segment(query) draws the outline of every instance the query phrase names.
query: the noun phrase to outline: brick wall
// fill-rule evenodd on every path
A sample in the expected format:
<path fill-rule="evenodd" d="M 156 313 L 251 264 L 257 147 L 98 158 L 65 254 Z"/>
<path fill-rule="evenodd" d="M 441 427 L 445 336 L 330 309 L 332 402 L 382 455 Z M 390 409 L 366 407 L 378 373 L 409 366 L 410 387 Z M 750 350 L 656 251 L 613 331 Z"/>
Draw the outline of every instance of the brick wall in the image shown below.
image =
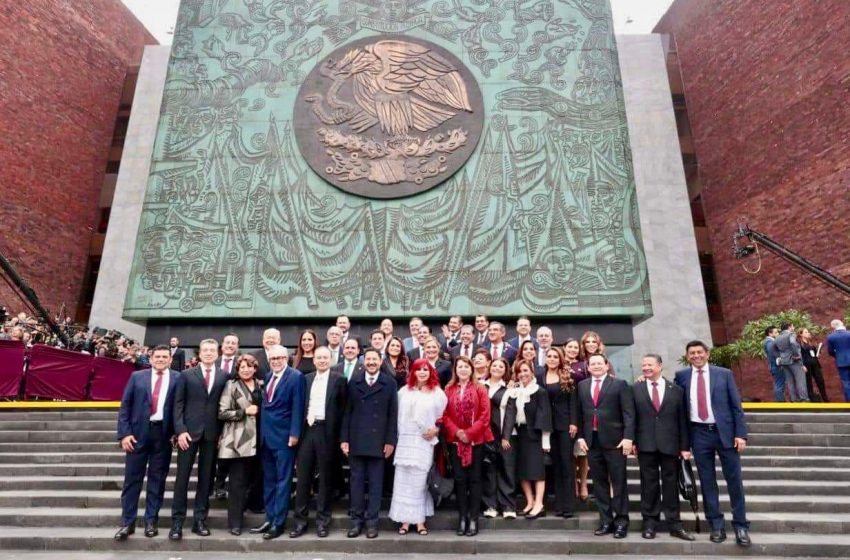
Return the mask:
<path fill-rule="evenodd" d="M 127 67 L 139 63 L 144 45 L 157 42 L 119 0 L 31 0 L 7 3 L 0 11 L 0 202 L 2 226 L 0 248 L 51 311 L 65 303 L 69 314 L 74 316 L 85 271 L 90 239 L 98 215 L 98 202 Z M 0 302 L 13 311 L 23 305 L 0 281 Z"/>
<path fill-rule="evenodd" d="M 789 307 L 805 309 L 826 326 L 831 318 L 842 316 L 848 298 L 763 250 L 760 273 L 749 275 L 731 255 L 731 238 L 738 216 L 747 217 L 750 225 L 844 279 L 850 280 L 850 112 L 847 108 L 850 89 L 850 3 L 845 0 L 799 1 L 728 0 L 724 1 L 676 0 L 654 31 L 675 35 L 703 191 L 702 192 L 727 330 L 734 337 L 750 318 Z M 770 380 L 763 363 L 742 366 L 746 395 L 769 398 Z M 829 391 L 837 398 L 841 395 L 831 358 L 823 358 Z M 758 265 L 752 258 L 744 262 L 749 269 Z"/>

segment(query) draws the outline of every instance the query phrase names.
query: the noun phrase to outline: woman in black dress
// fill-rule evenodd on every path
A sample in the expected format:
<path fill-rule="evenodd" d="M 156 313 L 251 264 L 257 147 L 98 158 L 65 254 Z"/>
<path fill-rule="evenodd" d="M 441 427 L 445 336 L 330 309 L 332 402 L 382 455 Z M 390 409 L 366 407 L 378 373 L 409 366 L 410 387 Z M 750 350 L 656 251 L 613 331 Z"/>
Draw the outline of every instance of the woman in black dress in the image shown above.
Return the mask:
<path fill-rule="evenodd" d="M 580 353 L 580 344 L 578 340 L 570 337 L 565 343 L 564 348 L 564 353 L 565 361 L 571 370 L 573 379 L 576 386 L 588 376 L 586 366 L 586 362 L 579 359 Z M 586 451 L 585 453 L 575 442 L 573 452 L 577 469 L 576 479 L 577 483 L 576 493 L 579 499 L 583 502 L 587 500 L 589 495 L 588 481 L 589 467 Z"/>
<path fill-rule="evenodd" d="M 385 361 L 397 384 L 399 389 L 406 384 L 408 372 L 408 359 L 406 355 L 403 351 L 403 342 L 398 336 L 392 336 L 386 346 L 386 354 Z"/>
<path fill-rule="evenodd" d="M 575 510 L 575 478 L 576 468 L 573 454 L 574 440 L 577 433 L 578 409 L 576 386 L 572 376 L 572 371 L 565 361 L 564 355 L 560 348 L 552 347 L 546 352 L 545 363 L 546 370 L 542 377 L 542 384 L 549 398 L 552 411 L 552 433 L 551 440 L 552 448 L 553 476 L 555 488 L 555 507 L 556 515 L 566 518 L 573 518 Z"/>
<path fill-rule="evenodd" d="M 291 366 L 300 371 L 305 375 L 315 371 L 316 369 L 313 363 L 313 357 L 316 346 L 317 337 L 314 331 L 307 329 L 301 333 L 295 355 L 292 359 Z"/>
<path fill-rule="evenodd" d="M 812 334 L 805 328 L 799 328 L 797 331 L 797 337 L 801 347 L 802 362 L 806 370 L 806 381 L 809 398 L 814 402 L 813 395 L 813 381 L 817 386 L 822 402 L 829 402 L 821 367 L 817 354 L 817 345 L 814 344 Z"/>
<path fill-rule="evenodd" d="M 491 404 L 490 426 L 495 440 L 487 447 L 483 467 L 483 481 L 482 502 L 485 509 L 484 516 L 488 518 L 495 518 L 500 511 L 506 519 L 516 517 L 515 484 L 515 460 L 514 449 L 516 437 L 511 444 L 511 433 L 503 434 L 502 428 L 507 409 L 515 405 L 515 401 L 507 398 L 507 388 L 511 380 L 511 367 L 505 358 L 498 358 L 490 362 L 489 373 L 483 382 L 487 389 Z M 515 417 L 515 408 L 510 412 Z M 489 354 L 485 351 L 489 361 Z"/>
<path fill-rule="evenodd" d="M 526 503 L 523 513 L 528 519 L 535 519 L 545 515 L 543 500 L 545 496 L 545 462 L 544 455 L 550 451 L 550 437 L 552 429 L 551 410 L 549 398 L 545 390 L 537 384 L 534 372 L 534 362 L 519 359 L 514 364 L 513 373 L 520 384 L 508 390 L 509 398 L 515 399 L 516 411 L 513 416 L 509 415 L 505 418 L 504 432 L 508 432 L 515 427 L 518 435 L 516 452 L 517 464 L 517 477 L 520 481 Z"/>

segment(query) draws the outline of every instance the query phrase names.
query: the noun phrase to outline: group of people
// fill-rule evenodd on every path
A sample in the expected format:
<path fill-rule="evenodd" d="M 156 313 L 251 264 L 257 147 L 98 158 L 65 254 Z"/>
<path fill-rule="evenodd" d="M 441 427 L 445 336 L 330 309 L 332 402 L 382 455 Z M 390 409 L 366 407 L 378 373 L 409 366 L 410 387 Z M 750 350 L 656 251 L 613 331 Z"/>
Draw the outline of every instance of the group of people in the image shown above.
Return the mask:
<path fill-rule="evenodd" d="M 772 325 L 765 328 L 763 345 L 769 371 L 773 379 L 775 402 L 786 402 L 786 398 L 791 402 L 809 402 L 816 399 L 822 402 L 829 402 L 821 366 L 819 359 L 823 344 L 817 344 L 809 330 L 804 327 L 795 328 L 791 322 L 782 322 L 779 327 Z M 826 338 L 826 350 L 835 360 L 844 395 L 845 401 L 850 402 L 850 334 L 841 320 L 835 319 L 830 324 L 833 332 Z"/>
<path fill-rule="evenodd" d="M 655 538 L 663 511 L 671 536 L 694 541 L 680 521 L 677 483 L 679 458 L 695 458 L 713 543 L 726 539 L 716 480 L 715 456 L 719 456 L 730 495 L 737 544 L 750 546 L 739 455 L 746 447 L 747 431 L 739 396 L 731 371 L 708 364 L 709 348 L 699 340 L 687 344 L 686 353 L 691 366 L 676 373 L 675 383 L 664 379 L 662 357 L 648 353 L 641 361 L 641 375 L 633 385 L 615 376 L 599 334 L 591 331 L 555 346 L 551 329 L 541 326 L 533 337 L 529 318 L 518 318 L 516 337 L 506 341 L 506 327 L 479 314 L 470 326 L 454 315 L 436 337 L 419 317 L 410 320 L 410 337 L 395 337 L 389 318 L 371 333 L 365 351 L 344 315 L 328 331 L 323 345 L 313 331 L 303 331 L 291 358 L 276 329 L 265 330 L 261 351 L 239 355 L 239 339 L 234 333 L 200 342 L 197 366 L 179 372 L 173 367 L 174 347 L 159 345 L 151 352 L 151 368 L 135 372 L 124 391 L 118 422 L 118 438 L 127 456 L 122 499 L 122 524 L 114 539 L 124 540 L 134 533 L 141 487 L 146 476 L 145 536 L 155 537 L 173 445 L 177 450 L 177 469 L 169 539 L 182 539 L 190 474 L 198 463 L 192 532 L 206 537 L 210 495 L 224 494 L 223 479 L 229 475 L 228 526 L 231 534 L 241 535 L 245 508 L 265 511 L 265 522 L 249 531 L 271 540 L 283 535 L 295 478 L 292 539 L 307 533 L 311 497 L 316 498 L 315 526 L 318 537 L 328 536 L 333 495 L 345 456 L 349 467 L 350 537 L 378 537 L 378 520 L 387 467 L 392 481 L 389 517 L 398 523 L 398 534 L 428 534 L 427 519 L 435 513 L 429 481 L 444 476 L 454 480 L 458 535 L 473 536 L 479 532 L 479 516 L 534 519 L 545 515 L 546 471 L 551 466 L 555 514 L 567 519 L 576 515 L 576 502 L 588 498 L 588 469 L 600 520 L 596 535 L 628 536 L 629 518 L 626 461 L 634 453 L 640 466 L 642 537 Z M 518 481 L 524 500 L 516 501 Z"/>

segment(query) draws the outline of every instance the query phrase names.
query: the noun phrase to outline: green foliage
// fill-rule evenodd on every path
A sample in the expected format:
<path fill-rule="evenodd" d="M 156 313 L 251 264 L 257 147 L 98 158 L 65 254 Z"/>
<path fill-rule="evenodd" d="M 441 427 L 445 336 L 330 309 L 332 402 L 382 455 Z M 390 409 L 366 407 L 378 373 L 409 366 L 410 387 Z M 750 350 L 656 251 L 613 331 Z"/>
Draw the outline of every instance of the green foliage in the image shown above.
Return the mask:
<path fill-rule="evenodd" d="M 824 332 L 824 328 L 812 321 L 808 313 L 794 309 L 789 309 L 772 314 L 765 315 L 746 324 L 742 330 L 741 337 L 733 344 L 738 347 L 739 355 L 762 359 L 766 357 L 764 351 L 765 328 L 772 325 L 778 327 L 783 322 L 790 322 L 796 328 L 806 327 L 814 337 Z"/>
<path fill-rule="evenodd" d="M 848 302 L 843 320 L 845 325 L 850 325 L 850 302 Z"/>

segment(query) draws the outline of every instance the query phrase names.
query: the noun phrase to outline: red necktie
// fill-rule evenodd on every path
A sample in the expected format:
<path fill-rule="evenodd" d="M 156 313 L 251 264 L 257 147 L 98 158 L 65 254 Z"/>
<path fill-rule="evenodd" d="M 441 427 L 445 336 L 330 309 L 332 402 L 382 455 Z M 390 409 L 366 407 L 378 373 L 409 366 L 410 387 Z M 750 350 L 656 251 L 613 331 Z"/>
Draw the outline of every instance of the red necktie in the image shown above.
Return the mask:
<path fill-rule="evenodd" d="M 225 373 L 229 374 L 231 369 L 230 362 L 231 364 L 231 359 L 225 359 L 224 361 L 224 365 L 223 370 L 224 368 Z"/>
<path fill-rule="evenodd" d="M 157 414 L 158 406 L 158 402 L 162 384 L 163 374 L 164 372 L 160 371 L 156 371 L 157 378 L 153 389 L 151 403 L 151 415 Z"/>
<path fill-rule="evenodd" d="M 469 351 L 469 347 L 468 345 L 464 345 L 462 354 L 467 357 L 471 357 Z"/>
<path fill-rule="evenodd" d="M 274 391 L 275 386 L 278 380 L 278 377 L 273 375 L 272 381 L 270 383 L 267 393 L 267 398 L 268 402 L 271 402 L 273 397 Z"/>
<path fill-rule="evenodd" d="M 702 367 L 698 371 L 697 401 L 698 411 L 698 416 L 702 421 L 706 421 L 709 417 L 707 399 L 707 393 L 705 385 L 705 380 Z"/>
<path fill-rule="evenodd" d="M 658 389 L 658 382 L 652 382 L 652 403 L 657 413 L 660 411 L 661 405 L 660 397 Z"/>
<path fill-rule="evenodd" d="M 593 395 L 592 395 L 594 407 L 597 407 L 601 390 L 601 379 L 595 379 L 594 384 Z M 596 411 L 594 411 L 592 426 L 594 430 L 598 430 L 598 419 Z"/>
<path fill-rule="evenodd" d="M 210 391 L 210 376 L 211 370 L 207 368 L 205 368 L 205 378 L 204 376 L 205 381 L 205 385 L 208 392 Z"/>
<path fill-rule="evenodd" d="M 500 353 L 498 347 L 494 345 L 492 348 L 492 355 L 493 359 L 497 359 L 501 356 L 499 355 Z"/>

